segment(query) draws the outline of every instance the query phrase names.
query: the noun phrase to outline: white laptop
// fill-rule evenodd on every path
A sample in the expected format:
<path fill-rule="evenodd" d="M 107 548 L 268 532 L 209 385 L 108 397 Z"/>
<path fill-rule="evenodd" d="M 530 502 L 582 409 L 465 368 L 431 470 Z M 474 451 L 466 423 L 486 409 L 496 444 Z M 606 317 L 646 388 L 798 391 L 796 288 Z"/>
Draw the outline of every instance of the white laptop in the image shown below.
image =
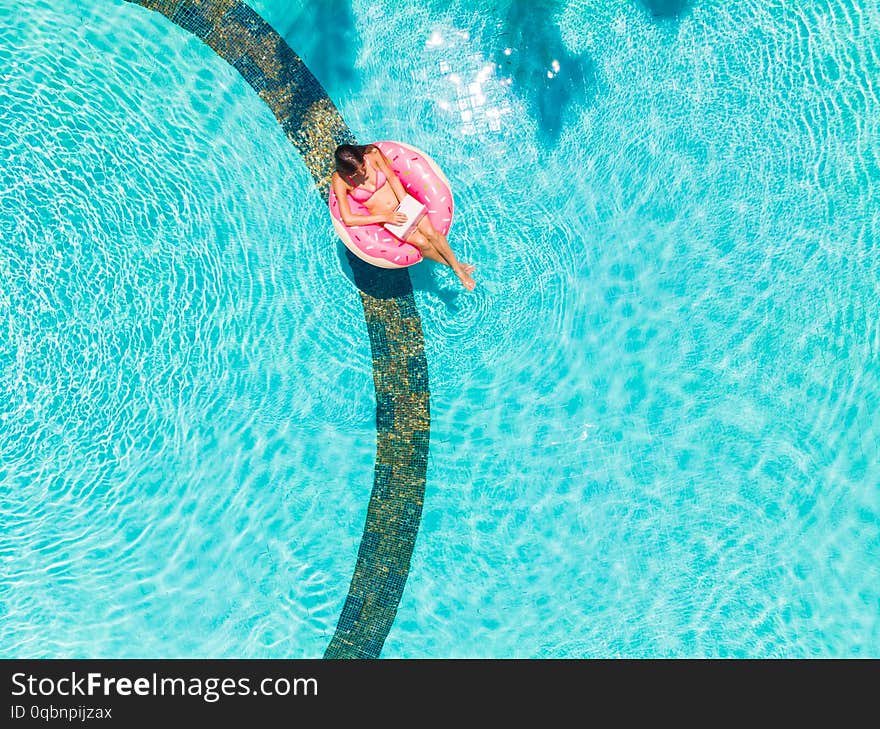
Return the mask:
<path fill-rule="evenodd" d="M 401 224 L 383 223 L 384 227 L 395 236 L 401 239 L 405 239 L 426 214 L 426 207 L 414 197 L 407 195 L 398 205 L 395 212 L 400 212 L 407 216 L 407 220 Z"/>

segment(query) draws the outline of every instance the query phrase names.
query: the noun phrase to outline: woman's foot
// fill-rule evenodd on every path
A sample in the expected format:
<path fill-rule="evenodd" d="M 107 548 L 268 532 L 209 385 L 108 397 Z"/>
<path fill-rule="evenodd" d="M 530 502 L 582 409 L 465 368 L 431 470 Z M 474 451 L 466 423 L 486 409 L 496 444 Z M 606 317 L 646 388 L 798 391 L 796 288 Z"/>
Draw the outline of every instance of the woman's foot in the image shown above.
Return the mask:
<path fill-rule="evenodd" d="M 474 270 L 474 266 L 467 264 L 463 264 L 454 270 L 459 279 L 466 290 L 471 291 L 475 288 L 475 281 L 470 275 Z"/>

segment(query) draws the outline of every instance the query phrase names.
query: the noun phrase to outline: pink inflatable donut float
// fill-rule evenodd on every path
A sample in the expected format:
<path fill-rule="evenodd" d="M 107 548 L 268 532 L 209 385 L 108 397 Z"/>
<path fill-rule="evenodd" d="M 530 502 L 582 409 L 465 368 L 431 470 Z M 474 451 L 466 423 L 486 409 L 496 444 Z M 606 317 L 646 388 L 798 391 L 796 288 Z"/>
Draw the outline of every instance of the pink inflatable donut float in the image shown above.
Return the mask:
<path fill-rule="evenodd" d="M 422 151 L 400 142 L 392 141 L 382 141 L 373 143 L 388 158 L 391 167 L 400 180 L 407 193 L 423 203 L 427 209 L 427 217 L 435 229 L 446 235 L 450 229 L 454 208 L 453 198 L 449 182 L 434 161 Z M 334 228 L 344 244 L 354 255 L 375 266 L 385 268 L 400 268 L 410 266 L 422 260 L 422 255 L 418 248 L 396 237 L 381 225 L 347 226 L 342 222 L 337 197 L 331 187 L 329 198 L 329 208 Z M 369 209 L 349 195 L 348 200 L 351 212 L 357 215 L 370 215 Z"/>

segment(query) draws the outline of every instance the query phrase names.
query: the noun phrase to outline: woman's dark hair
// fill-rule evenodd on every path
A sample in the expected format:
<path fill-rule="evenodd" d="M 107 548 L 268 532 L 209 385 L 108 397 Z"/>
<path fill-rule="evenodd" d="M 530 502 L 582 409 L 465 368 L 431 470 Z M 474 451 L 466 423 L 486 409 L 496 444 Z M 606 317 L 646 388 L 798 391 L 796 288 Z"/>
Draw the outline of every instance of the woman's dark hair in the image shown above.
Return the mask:
<path fill-rule="evenodd" d="M 364 164 L 364 154 L 375 149 L 374 145 L 356 145 L 344 144 L 337 147 L 334 154 L 335 160 L 335 167 L 340 176 L 347 180 L 357 173 Z"/>

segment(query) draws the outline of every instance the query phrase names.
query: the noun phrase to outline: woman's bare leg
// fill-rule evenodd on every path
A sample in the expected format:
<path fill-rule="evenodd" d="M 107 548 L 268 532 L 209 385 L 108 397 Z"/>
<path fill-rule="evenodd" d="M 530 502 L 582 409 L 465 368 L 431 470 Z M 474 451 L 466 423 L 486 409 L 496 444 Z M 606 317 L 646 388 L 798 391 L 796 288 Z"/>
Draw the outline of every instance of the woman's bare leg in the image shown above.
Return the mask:
<path fill-rule="evenodd" d="M 419 249 L 424 258 L 428 258 L 445 265 L 449 265 L 445 259 L 438 252 L 431 241 L 419 231 L 417 230 L 408 237 L 407 241 Z"/>
<path fill-rule="evenodd" d="M 431 245 L 440 258 L 432 258 L 451 267 L 467 290 L 473 290 L 475 282 L 471 275 L 475 269 L 474 265 L 459 262 L 456 258 L 448 243 L 447 238 L 433 227 L 427 217 L 423 217 L 418 226 L 416 235 L 421 234 Z"/>

